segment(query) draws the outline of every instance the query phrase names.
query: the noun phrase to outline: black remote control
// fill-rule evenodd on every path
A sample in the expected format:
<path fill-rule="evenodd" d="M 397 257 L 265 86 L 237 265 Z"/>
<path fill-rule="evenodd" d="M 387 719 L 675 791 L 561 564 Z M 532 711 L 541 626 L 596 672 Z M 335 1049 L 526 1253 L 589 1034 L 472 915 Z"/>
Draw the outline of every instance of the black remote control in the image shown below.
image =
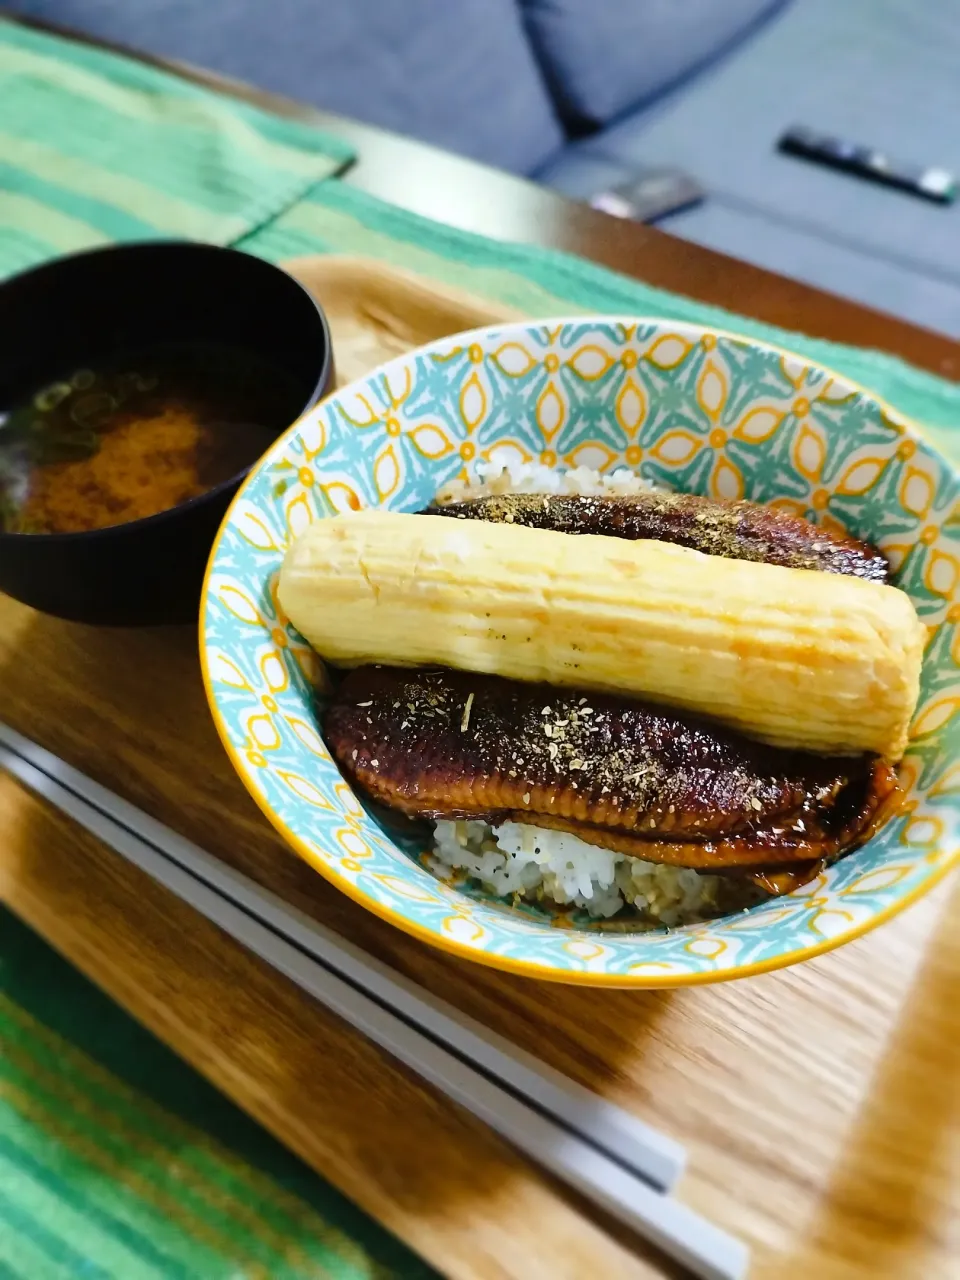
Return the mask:
<path fill-rule="evenodd" d="M 957 183 L 952 173 L 940 167 L 921 167 L 893 160 L 877 149 L 850 143 L 800 126 L 793 126 L 784 133 L 778 143 L 779 150 L 869 180 L 895 187 L 922 198 L 946 204 L 953 201 L 957 193 Z"/>

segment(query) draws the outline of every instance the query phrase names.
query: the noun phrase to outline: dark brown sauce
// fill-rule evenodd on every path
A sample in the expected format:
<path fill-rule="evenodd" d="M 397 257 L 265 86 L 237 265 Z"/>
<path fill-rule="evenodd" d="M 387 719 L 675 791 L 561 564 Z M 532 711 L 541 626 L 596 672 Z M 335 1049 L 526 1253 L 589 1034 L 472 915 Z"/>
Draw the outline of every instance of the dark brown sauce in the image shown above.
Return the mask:
<path fill-rule="evenodd" d="M 70 533 L 99 529 L 150 516 L 197 497 L 243 471 L 257 459 L 297 413 L 297 389 L 288 373 L 251 353 L 211 344 L 171 344 L 142 350 L 130 350 L 70 372 L 0 413 L 0 530 L 23 533 Z"/>

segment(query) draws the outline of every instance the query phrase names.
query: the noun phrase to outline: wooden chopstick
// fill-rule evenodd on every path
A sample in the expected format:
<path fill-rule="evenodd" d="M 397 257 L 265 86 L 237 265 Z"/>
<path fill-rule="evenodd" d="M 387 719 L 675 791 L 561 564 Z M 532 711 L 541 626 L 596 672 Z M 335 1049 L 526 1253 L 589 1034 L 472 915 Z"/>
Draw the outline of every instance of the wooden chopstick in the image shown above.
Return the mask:
<path fill-rule="evenodd" d="M 736 1280 L 746 1272 L 746 1246 L 658 1190 L 650 1170 L 676 1177 L 680 1147 L 417 987 L 56 757 L 0 723 L 0 765 L 173 892 L 404 1063 L 492 1127 L 519 1149 L 705 1280 Z"/>

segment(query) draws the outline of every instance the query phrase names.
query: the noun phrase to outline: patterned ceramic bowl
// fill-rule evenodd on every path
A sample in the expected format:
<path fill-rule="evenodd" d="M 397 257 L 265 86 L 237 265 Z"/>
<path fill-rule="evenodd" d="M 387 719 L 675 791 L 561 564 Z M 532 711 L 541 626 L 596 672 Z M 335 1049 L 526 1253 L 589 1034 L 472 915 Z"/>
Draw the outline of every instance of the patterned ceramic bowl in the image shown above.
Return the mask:
<path fill-rule="evenodd" d="M 253 797 L 290 845 L 319 872 L 379 915 L 420 938 L 457 954 L 532 977 L 601 985 L 666 986 L 726 979 L 780 967 L 834 948 L 887 918 L 932 886 L 958 858 L 960 843 L 960 478 L 909 424 L 865 391 L 802 358 L 740 337 L 658 320 L 579 319 L 509 325 L 450 338 L 400 358 L 328 399 L 287 432 L 252 471 L 225 519 L 208 568 L 201 619 L 201 652 L 208 699 L 226 750 Z M 379 826 L 341 776 L 318 733 L 312 693 L 323 675 L 319 662 L 278 610 L 275 587 L 284 547 L 309 522 L 369 504 L 414 511 L 477 458 L 611 469 L 626 464 L 658 484 L 695 493 L 772 503 L 878 543 L 893 563 L 899 585 L 911 595 L 929 632 L 921 698 L 903 771 L 907 805 L 873 840 L 803 889 L 738 916 L 667 932 L 614 933 L 585 919 L 571 922 L 443 884 Z"/>

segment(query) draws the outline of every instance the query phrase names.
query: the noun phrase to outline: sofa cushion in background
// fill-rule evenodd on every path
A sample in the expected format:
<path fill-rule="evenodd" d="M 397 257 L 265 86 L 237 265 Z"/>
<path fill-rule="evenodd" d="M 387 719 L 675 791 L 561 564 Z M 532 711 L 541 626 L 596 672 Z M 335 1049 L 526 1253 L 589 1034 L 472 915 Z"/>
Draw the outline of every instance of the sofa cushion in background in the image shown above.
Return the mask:
<path fill-rule="evenodd" d="M 650 99 L 678 79 L 734 44 L 750 27 L 783 4 L 786 0 L 520 0 L 527 29 L 562 115 L 573 122 L 604 124 L 615 116 Z"/>
<path fill-rule="evenodd" d="M 574 196 L 588 196 L 587 184 L 609 185 L 607 174 L 667 165 L 682 168 L 707 188 L 705 205 L 664 219 L 661 228 L 956 336 L 960 336 L 960 202 L 943 206 L 779 153 L 776 139 L 790 124 L 802 124 L 853 142 L 875 146 L 897 159 L 960 172 L 960 0 L 796 0 L 731 58 L 713 68 L 657 110 L 625 119 L 563 153 L 541 171 L 540 179 Z"/>
<path fill-rule="evenodd" d="M 156 55 L 187 61 L 310 104 L 388 128 L 517 172 L 529 172 L 566 141 L 525 33 L 515 0 L 286 0 L 22 0 L 13 0 L 12 10 Z"/>

